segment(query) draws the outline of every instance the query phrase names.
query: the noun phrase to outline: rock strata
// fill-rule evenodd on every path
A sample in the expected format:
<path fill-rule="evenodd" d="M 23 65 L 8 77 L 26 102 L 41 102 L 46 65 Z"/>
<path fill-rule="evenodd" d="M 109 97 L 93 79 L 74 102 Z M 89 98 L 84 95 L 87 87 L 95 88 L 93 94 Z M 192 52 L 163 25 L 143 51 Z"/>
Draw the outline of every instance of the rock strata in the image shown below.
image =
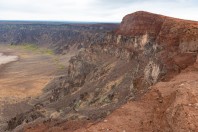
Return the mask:
<path fill-rule="evenodd" d="M 125 17 L 117 30 L 107 33 L 104 35 L 98 35 L 99 39 L 95 39 L 98 41 L 87 41 L 89 45 L 81 50 L 77 56 L 72 57 L 66 75 L 55 79 L 44 89 L 44 94 L 31 102 L 35 105 L 35 110 L 25 113 L 26 115 L 34 113 L 39 116 L 36 119 L 45 117 L 49 122 L 53 122 L 55 117 L 64 121 L 73 120 L 98 120 L 103 118 L 110 114 L 113 111 L 130 100 L 137 100 L 150 90 L 149 87 L 160 81 L 168 81 L 181 72 L 182 70 L 195 63 L 197 56 L 197 52 L 198 22 L 183 20 L 150 13 L 141 11 L 130 14 Z M 15 127 L 22 124 L 17 124 L 15 119 L 21 118 L 21 116 L 18 116 L 8 122 Z M 167 118 L 172 118 L 170 113 L 175 111 L 171 108 L 167 115 Z M 164 103 L 160 95 L 159 100 L 159 104 Z M 50 130 L 52 128 L 46 128 L 46 130 Z M 172 122 L 170 119 L 169 121 L 170 125 Z M 24 127 L 28 132 L 28 128 Z M 156 111 L 161 111 L 160 109 Z"/>

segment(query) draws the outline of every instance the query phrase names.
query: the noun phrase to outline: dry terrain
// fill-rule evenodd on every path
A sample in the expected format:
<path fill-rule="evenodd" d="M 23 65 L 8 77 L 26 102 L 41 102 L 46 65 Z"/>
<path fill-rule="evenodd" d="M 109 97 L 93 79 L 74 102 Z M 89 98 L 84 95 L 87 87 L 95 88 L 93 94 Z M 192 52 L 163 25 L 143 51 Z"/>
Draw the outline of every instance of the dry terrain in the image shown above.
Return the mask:
<path fill-rule="evenodd" d="M 68 132 L 72 131 L 79 132 L 138 132 L 152 132 L 150 131 L 159 132 L 198 132 L 198 116 L 197 112 L 198 108 L 198 60 L 194 65 L 189 67 L 173 78 L 167 82 L 160 82 L 150 88 L 150 91 L 141 97 L 135 100 L 131 101 L 125 104 L 101 121 L 99 122 L 92 122 L 78 121 L 58 123 L 40 123 L 27 128 L 26 132 L 63 132 Z M 77 128 L 82 127 L 79 129 Z"/>
<path fill-rule="evenodd" d="M 11 117 L 16 116 L 16 114 L 31 108 L 31 107 L 26 101 L 39 95 L 42 93 L 42 90 L 49 81 L 58 76 L 61 76 L 61 74 L 64 74 L 65 67 L 67 66 L 67 62 L 72 54 L 61 56 L 55 55 L 51 53 L 46 52 L 41 52 L 37 49 L 33 50 L 31 48 L 27 48 L 22 46 L 0 46 L 0 53 L 4 53 L 8 55 L 17 55 L 20 60 L 3 65 L 0 68 L 0 100 L 1 110 L 0 108 L 1 113 L 0 118 L 1 124 Z M 64 61 L 61 60 L 64 59 Z"/>
<path fill-rule="evenodd" d="M 198 63 L 197 59 L 198 47 L 198 22 L 183 20 L 164 16 L 143 11 L 139 11 L 125 16 L 118 29 L 110 32 L 96 30 L 91 27 L 61 25 L 68 30 L 57 32 L 53 31 L 48 35 L 40 29 L 41 25 L 33 30 L 31 26 L 22 25 L 24 30 L 19 29 L 13 30 L 12 26 L 3 26 L 5 30 L 2 30 L 2 42 L 12 43 L 19 46 L 3 47 L 1 51 L 5 54 L 11 54 L 19 56 L 19 60 L 1 67 L 0 78 L 0 82 L 1 112 L 1 126 L 6 126 L 3 123 L 8 120 L 6 130 L 20 132 L 69 132 L 73 131 L 82 132 L 108 131 L 117 132 L 140 132 L 144 131 L 165 132 L 194 132 L 198 131 L 198 117 L 197 113 L 198 105 L 198 83 Z M 50 51 L 35 46 L 42 46 L 49 47 L 62 55 L 55 55 Z M 24 45 L 24 43 L 33 43 L 30 45 Z M 14 33 L 19 31 L 19 36 Z M 71 56 L 78 51 L 75 56 Z M 10 38 L 8 42 L 6 38 Z"/>
<path fill-rule="evenodd" d="M 73 131 L 82 132 L 96 132 L 100 131 L 104 132 L 108 131 L 117 132 L 148 132 L 152 131 L 157 132 L 194 132 L 198 131 L 198 117 L 197 113 L 198 105 L 198 71 L 198 63 L 197 59 L 198 43 L 198 22 L 188 21 L 140 11 L 128 15 L 124 17 L 122 22 L 117 30 L 112 33 L 107 34 L 106 39 L 97 45 L 92 45 L 79 55 L 71 59 L 67 76 L 56 80 L 47 89 L 44 97 L 51 97 L 52 101 L 47 103 L 46 98 L 41 98 L 44 108 L 52 108 L 57 111 L 52 113 L 52 117 L 59 117 L 55 119 L 51 118 L 45 121 L 37 121 L 30 123 L 26 127 L 21 123 L 21 127 L 24 131 L 31 132 L 54 132 L 58 131 L 69 132 Z M 24 116 L 19 116 L 11 121 L 10 126 L 18 126 L 21 117 L 25 122 Z M 64 116 L 71 114 L 75 116 L 65 121 Z M 32 115 L 32 110 L 26 116 Z M 42 100 L 46 101 L 44 104 Z"/>
<path fill-rule="evenodd" d="M 158 132 L 161 131 L 165 132 L 169 131 L 178 132 L 198 132 L 198 112 L 197 114 L 198 106 L 198 60 L 194 65 L 189 67 L 180 74 L 175 77 L 168 82 L 160 82 L 150 88 L 151 90 L 139 99 L 135 100 L 136 101 L 131 101 L 124 105 L 120 108 L 115 111 L 105 119 L 103 121 L 96 124 L 90 124 L 84 129 L 80 129 L 76 132 L 104 132 L 108 131 L 117 132 L 149 132 L 154 131 Z"/>

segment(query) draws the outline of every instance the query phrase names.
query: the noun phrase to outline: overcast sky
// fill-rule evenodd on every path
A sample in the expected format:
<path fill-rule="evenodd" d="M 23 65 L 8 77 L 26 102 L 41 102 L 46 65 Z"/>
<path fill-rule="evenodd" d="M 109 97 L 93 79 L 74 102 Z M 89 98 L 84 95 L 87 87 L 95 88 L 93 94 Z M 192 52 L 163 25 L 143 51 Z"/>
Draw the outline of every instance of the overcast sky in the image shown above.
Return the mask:
<path fill-rule="evenodd" d="M 0 20 L 40 20 L 63 21 L 87 21 L 110 22 L 120 22 L 125 15 L 137 11 L 142 10 L 160 14 L 181 18 L 193 20 L 198 20 L 198 0 L 0 0 Z"/>

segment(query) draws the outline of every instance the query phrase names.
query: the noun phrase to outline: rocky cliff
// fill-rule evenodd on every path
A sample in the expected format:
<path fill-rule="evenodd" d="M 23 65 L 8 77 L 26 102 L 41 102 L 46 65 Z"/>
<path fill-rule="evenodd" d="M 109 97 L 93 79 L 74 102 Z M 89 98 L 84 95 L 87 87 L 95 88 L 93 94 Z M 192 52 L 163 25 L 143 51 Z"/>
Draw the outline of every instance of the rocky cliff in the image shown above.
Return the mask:
<path fill-rule="evenodd" d="M 5 23 L 0 21 L 0 43 L 3 44 L 10 44 L 14 45 L 27 44 L 34 44 L 34 45 L 46 47 L 52 49 L 57 53 L 61 54 L 66 53 L 72 48 L 80 49 L 94 43 L 96 43 L 102 39 L 106 32 L 113 31 L 116 27 L 117 29 L 118 24 L 104 24 L 106 23 L 98 24 L 90 24 L 82 23 L 70 24 L 47 22 L 40 22 L 36 23 L 32 22 L 9 22 Z"/>
<path fill-rule="evenodd" d="M 160 81 L 167 81 L 181 72 L 181 70 L 191 65 L 196 61 L 197 55 L 198 22 L 195 22 L 172 18 L 146 12 L 136 12 L 125 16 L 118 29 L 113 32 L 107 33 L 98 41 L 91 41 L 89 46 L 82 49 L 77 56 L 72 57 L 66 75 L 55 79 L 44 89 L 43 95 L 30 102 L 34 105 L 32 110 L 17 116 L 8 122 L 8 129 L 12 129 L 21 124 L 26 131 L 33 129 L 25 126 L 24 128 L 24 122 L 28 123 L 36 120 L 41 123 L 43 119 L 49 123 L 56 122 L 62 125 L 69 120 L 94 120 L 101 119 L 110 114 L 114 110 L 130 100 L 137 100 L 148 91 L 150 87 Z M 46 128 L 47 131 L 52 128 Z M 16 128 L 21 130 L 21 127 Z"/>
<path fill-rule="evenodd" d="M 187 68 L 188 64 L 195 61 L 195 57 L 193 60 L 194 53 L 196 53 L 198 49 L 197 45 L 198 31 L 198 24 L 197 22 L 178 19 L 151 13 L 140 11 L 142 12 L 136 12 L 132 14 L 125 16 L 121 24 L 119 29 L 114 33 L 127 36 L 132 36 L 147 35 L 149 39 L 150 37 L 154 37 L 156 45 L 161 48 L 161 51 L 157 54 L 162 59 L 160 59 L 165 66 L 168 72 L 170 73 L 165 76 L 170 76 L 174 73 L 178 71 L 183 68 Z"/>

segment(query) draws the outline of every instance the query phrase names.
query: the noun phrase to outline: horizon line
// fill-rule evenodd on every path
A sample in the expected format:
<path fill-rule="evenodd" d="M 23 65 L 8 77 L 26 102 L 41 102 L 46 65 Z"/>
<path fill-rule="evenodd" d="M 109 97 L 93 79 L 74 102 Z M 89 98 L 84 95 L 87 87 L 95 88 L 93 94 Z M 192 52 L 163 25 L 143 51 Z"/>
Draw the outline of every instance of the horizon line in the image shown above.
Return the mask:
<path fill-rule="evenodd" d="M 49 22 L 64 23 L 105 23 L 109 24 L 107 23 L 112 24 L 110 23 L 114 24 L 118 24 L 122 22 L 113 21 L 115 22 L 107 21 L 78 21 L 64 20 L 0 20 L 0 22 Z"/>

